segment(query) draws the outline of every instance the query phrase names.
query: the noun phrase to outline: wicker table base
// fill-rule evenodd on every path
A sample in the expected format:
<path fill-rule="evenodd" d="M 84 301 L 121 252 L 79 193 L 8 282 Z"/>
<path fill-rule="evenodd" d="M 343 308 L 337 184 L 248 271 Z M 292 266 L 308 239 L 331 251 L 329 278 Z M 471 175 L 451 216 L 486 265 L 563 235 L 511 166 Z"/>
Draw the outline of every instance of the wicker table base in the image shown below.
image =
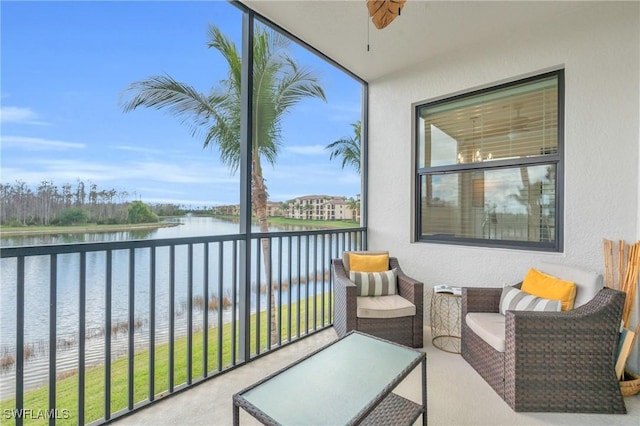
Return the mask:
<path fill-rule="evenodd" d="M 434 292 L 431 301 L 430 315 L 432 342 L 435 347 L 447 352 L 460 354 L 461 350 L 461 334 L 460 330 L 461 316 L 461 296 L 448 293 L 438 293 Z"/>

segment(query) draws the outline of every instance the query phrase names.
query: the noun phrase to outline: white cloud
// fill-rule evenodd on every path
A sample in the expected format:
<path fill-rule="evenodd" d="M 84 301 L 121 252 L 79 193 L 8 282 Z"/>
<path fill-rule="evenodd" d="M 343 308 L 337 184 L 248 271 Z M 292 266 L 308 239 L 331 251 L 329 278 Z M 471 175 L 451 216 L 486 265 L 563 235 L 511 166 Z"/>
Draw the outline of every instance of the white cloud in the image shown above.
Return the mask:
<path fill-rule="evenodd" d="M 330 104 L 331 113 L 329 117 L 332 121 L 342 122 L 348 121 L 350 124 L 360 119 L 362 112 L 362 108 L 361 103 L 357 102 L 356 103 L 340 104 Z"/>
<path fill-rule="evenodd" d="M 63 141 L 32 137 L 12 136 L 0 136 L 0 142 L 3 148 L 15 148 L 30 151 L 61 150 L 78 149 L 83 149 L 87 146 L 82 143 L 69 142 Z"/>
<path fill-rule="evenodd" d="M 127 178 L 138 179 L 148 179 L 156 181 L 176 183 L 233 183 L 238 182 L 238 178 L 231 177 L 226 169 L 222 168 L 216 169 L 212 168 L 210 164 L 206 163 L 178 164 L 158 162 L 134 162 L 127 166 L 123 171 Z"/>
<path fill-rule="evenodd" d="M 229 204 L 228 202 L 224 202 L 216 200 L 209 201 L 207 200 L 201 200 L 186 198 L 174 198 L 152 197 L 144 197 L 144 202 L 148 203 L 157 204 L 172 204 L 190 207 L 195 208 L 193 207 L 211 206 Z"/>
<path fill-rule="evenodd" d="M 117 150 L 126 151 L 137 152 L 149 154 L 163 154 L 166 152 L 164 151 L 159 149 L 155 149 L 146 147 L 135 146 L 125 145 L 120 145 L 112 147 Z"/>
<path fill-rule="evenodd" d="M 2 167 L 2 181 L 9 181 L 22 180 L 30 184 L 38 183 L 44 180 L 60 184 L 68 182 L 74 182 L 78 179 L 102 184 L 113 181 L 130 181 L 126 188 L 133 191 L 139 182 L 150 182 L 188 184 L 223 184 L 232 183 L 237 184 L 238 179 L 229 176 L 228 171 L 223 168 L 212 168 L 210 164 L 204 163 L 183 165 L 163 162 L 133 162 L 115 165 L 83 160 L 68 159 L 54 160 L 36 159 L 27 164 L 22 164 L 20 168 L 16 167 Z"/>
<path fill-rule="evenodd" d="M 336 181 L 340 183 L 352 185 L 359 185 L 361 182 L 361 178 L 359 175 L 355 174 L 340 174 L 336 180 Z"/>
<path fill-rule="evenodd" d="M 118 190 L 125 190 L 142 197 L 145 202 L 168 202 L 187 205 L 208 205 L 237 204 L 239 197 L 239 176 L 230 174 L 227 167 L 217 164 L 209 158 L 191 158 L 185 161 L 179 156 L 151 161 L 146 161 L 135 156 L 113 164 L 105 162 L 114 159 L 88 156 L 83 154 L 83 158 L 74 157 L 61 159 L 49 158 L 41 155 L 28 157 L 18 162 L 13 160 L 9 167 L 2 166 L 0 181 L 7 184 L 21 179 L 31 187 L 43 181 L 51 181 L 58 186 L 68 183 L 74 184 L 78 180 L 95 183 L 100 187 L 113 187 Z M 298 162 L 292 165 L 280 163 L 274 168 L 266 168 L 264 172 L 271 201 L 283 201 L 303 195 L 318 194 L 354 196 L 360 192 L 360 179 L 358 175 L 349 171 L 340 171 L 336 164 L 318 162 L 314 163 Z"/>
<path fill-rule="evenodd" d="M 23 168 L 17 167 L 6 167 L 3 163 L 2 172 L 2 182 L 24 181 L 28 185 L 34 185 L 44 181 L 51 181 L 58 186 L 67 183 L 74 183 L 78 179 L 84 181 L 98 181 L 102 176 L 99 172 L 85 169 L 66 169 L 60 165 L 48 165 L 43 168 L 27 167 Z M 26 167 L 26 164 L 21 165 Z"/>
<path fill-rule="evenodd" d="M 309 163 L 287 164 L 279 164 L 273 169 L 265 169 L 264 174 L 268 180 L 283 180 L 298 184 L 308 182 L 316 182 L 321 181 L 328 182 L 337 180 L 342 174 L 347 175 L 348 171 L 342 172 L 330 163 L 318 163 L 313 164 Z"/>
<path fill-rule="evenodd" d="M 150 186 L 139 186 L 137 187 L 136 188 L 136 192 L 142 193 L 146 193 L 151 192 L 161 193 L 166 196 L 171 195 L 182 195 L 184 194 L 184 190 L 172 190 L 165 188 L 167 187 L 161 188 Z"/>
<path fill-rule="evenodd" d="M 318 144 L 314 145 L 298 145 L 288 146 L 284 148 L 288 151 L 296 154 L 307 155 L 315 155 L 326 154 L 325 146 Z"/>
<path fill-rule="evenodd" d="M 360 193 L 360 176 L 350 171 L 337 171 L 335 165 L 319 163 L 315 164 L 298 165 L 280 164 L 273 170 L 264 170 L 271 201 L 282 201 L 291 199 L 299 196 L 313 194 L 336 195 L 353 196 Z"/>
<path fill-rule="evenodd" d="M 14 123 L 36 125 L 42 125 L 47 124 L 43 122 L 38 120 L 38 116 L 34 111 L 29 108 L 18 107 L 8 106 L 0 107 L 0 122 L 5 123 Z"/>

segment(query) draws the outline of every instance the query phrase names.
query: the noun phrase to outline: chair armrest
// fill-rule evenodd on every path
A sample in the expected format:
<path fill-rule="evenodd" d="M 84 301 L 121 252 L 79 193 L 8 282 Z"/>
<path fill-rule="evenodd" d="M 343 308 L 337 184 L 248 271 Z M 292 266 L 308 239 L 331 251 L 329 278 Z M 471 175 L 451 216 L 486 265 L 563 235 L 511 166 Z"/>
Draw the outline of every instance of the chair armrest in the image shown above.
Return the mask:
<path fill-rule="evenodd" d="M 423 283 L 406 275 L 402 270 L 396 257 L 389 257 L 390 268 L 395 268 L 396 270 L 398 282 L 398 294 L 415 305 L 417 312 L 421 312 L 423 308 Z"/>
<path fill-rule="evenodd" d="M 412 347 L 423 347 L 424 317 L 424 287 L 423 283 L 406 275 L 402 270 L 399 264 L 398 259 L 394 257 L 389 257 L 389 263 L 391 269 L 395 268 L 397 275 L 398 292 L 400 296 L 410 301 L 416 308 L 416 313 L 412 321 Z"/>
<path fill-rule="evenodd" d="M 357 285 L 349 279 L 346 275 L 342 259 L 334 259 L 332 262 L 332 273 L 334 281 L 334 326 L 340 338 L 350 331 L 356 329 L 357 297 Z"/>
<path fill-rule="evenodd" d="M 544 345 L 538 346 L 537 353 L 545 347 L 555 352 L 557 348 L 553 343 L 563 346 L 572 346 L 574 350 L 585 350 L 587 346 L 593 345 L 593 350 L 600 351 L 606 348 L 605 353 L 610 353 L 612 359 L 615 354 L 625 296 L 623 292 L 607 288 L 603 288 L 591 301 L 573 310 L 556 312 L 506 311 L 505 334 L 507 349 L 519 350 L 526 345 L 537 346 L 544 341 Z M 593 353 L 590 349 L 587 353 Z"/>
<path fill-rule="evenodd" d="M 461 313 L 463 321 L 468 312 L 481 312 L 498 313 L 499 311 L 500 298 L 502 293 L 502 288 L 490 287 L 462 287 L 462 306 Z"/>
<path fill-rule="evenodd" d="M 355 283 L 347 276 L 344 267 L 343 261 L 340 259 L 334 259 L 332 262 L 332 266 L 334 277 L 336 289 L 339 287 L 341 291 L 347 292 L 356 296 L 357 294 L 357 287 Z"/>
<path fill-rule="evenodd" d="M 528 377 L 532 380 L 545 380 L 550 376 L 569 376 L 578 381 L 610 380 L 615 377 L 614 365 L 625 294 L 620 291 L 604 288 L 588 303 L 570 311 L 552 312 L 507 311 L 505 322 L 506 347 L 505 352 L 505 371 L 513 372 L 513 376 Z M 505 381 L 516 380 L 509 376 Z M 519 383 L 525 382 L 521 378 Z"/>

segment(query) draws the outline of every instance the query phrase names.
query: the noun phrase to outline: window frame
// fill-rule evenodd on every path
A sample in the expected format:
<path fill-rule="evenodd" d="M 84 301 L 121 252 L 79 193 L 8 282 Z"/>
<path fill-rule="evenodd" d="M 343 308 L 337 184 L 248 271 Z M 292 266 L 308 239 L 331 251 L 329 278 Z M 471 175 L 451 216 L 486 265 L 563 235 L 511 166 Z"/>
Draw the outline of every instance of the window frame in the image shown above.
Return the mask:
<path fill-rule="evenodd" d="M 564 248 L 564 110 L 565 91 L 564 68 L 536 75 L 461 93 L 435 100 L 415 103 L 412 107 L 413 117 L 413 167 L 414 172 L 413 235 L 413 242 L 497 248 L 554 252 L 562 252 Z M 488 162 L 464 163 L 426 167 L 420 167 L 421 142 L 420 137 L 420 109 L 427 107 L 432 107 L 461 100 L 467 98 L 506 89 L 510 87 L 550 78 L 557 77 L 557 152 L 552 154 L 543 154 L 538 156 L 493 160 Z M 551 242 L 540 241 L 540 242 L 461 237 L 455 237 L 443 235 L 422 235 L 422 179 L 429 176 L 475 171 L 487 171 L 527 166 L 540 166 L 542 165 L 556 165 L 555 186 L 555 201 L 554 238 Z"/>

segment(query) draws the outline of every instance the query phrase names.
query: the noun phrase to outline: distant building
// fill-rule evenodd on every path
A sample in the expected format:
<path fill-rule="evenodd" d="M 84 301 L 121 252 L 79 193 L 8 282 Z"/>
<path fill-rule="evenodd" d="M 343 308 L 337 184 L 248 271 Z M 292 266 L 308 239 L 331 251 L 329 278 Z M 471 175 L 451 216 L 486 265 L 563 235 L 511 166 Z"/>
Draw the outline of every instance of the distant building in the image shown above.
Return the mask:
<path fill-rule="evenodd" d="M 287 207 L 285 211 L 285 217 L 297 219 L 312 220 L 353 220 L 360 216 L 355 212 L 357 211 L 356 202 L 350 201 L 345 196 L 311 195 L 295 198 L 284 203 Z"/>
<path fill-rule="evenodd" d="M 295 198 L 286 202 L 268 202 L 267 207 L 267 216 L 272 217 L 283 217 L 295 219 L 310 220 L 351 220 L 358 221 L 360 216 L 359 211 L 359 199 L 355 200 L 342 196 L 316 195 L 308 195 Z M 224 206 L 217 206 L 212 208 L 213 214 L 228 215 L 240 215 L 239 205 L 226 205 Z"/>
<path fill-rule="evenodd" d="M 226 215 L 239 216 L 240 214 L 240 208 L 239 204 L 235 204 L 237 205 L 231 205 L 215 206 L 211 209 L 213 214 L 222 215 Z"/>
<path fill-rule="evenodd" d="M 282 217 L 284 216 L 284 212 L 282 207 L 282 203 L 276 202 L 267 202 L 267 216 L 272 217 Z"/>

